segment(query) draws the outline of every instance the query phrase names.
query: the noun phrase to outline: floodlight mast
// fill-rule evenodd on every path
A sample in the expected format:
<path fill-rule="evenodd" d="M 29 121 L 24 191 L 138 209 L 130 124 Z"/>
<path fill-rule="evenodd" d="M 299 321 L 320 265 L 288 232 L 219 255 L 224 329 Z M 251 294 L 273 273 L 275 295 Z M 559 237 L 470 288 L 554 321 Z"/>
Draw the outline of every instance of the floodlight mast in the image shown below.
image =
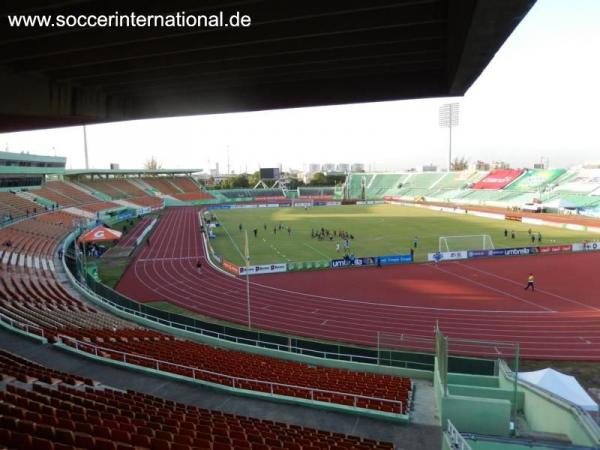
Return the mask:
<path fill-rule="evenodd" d="M 452 167 L 452 128 L 458 126 L 459 122 L 459 103 L 453 102 L 455 103 L 448 103 L 440 106 L 439 113 L 439 123 L 440 127 L 447 128 L 449 129 L 449 145 L 448 168 L 448 172 L 450 172 Z"/>

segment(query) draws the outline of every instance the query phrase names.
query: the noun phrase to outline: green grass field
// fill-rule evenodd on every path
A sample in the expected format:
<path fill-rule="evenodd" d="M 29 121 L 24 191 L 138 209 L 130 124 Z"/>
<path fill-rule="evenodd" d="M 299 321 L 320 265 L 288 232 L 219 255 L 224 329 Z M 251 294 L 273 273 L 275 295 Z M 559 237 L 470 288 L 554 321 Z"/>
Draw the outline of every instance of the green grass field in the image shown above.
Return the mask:
<path fill-rule="evenodd" d="M 542 234 L 542 245 L 573 243 L 600 238 L 597 234 L 548 227 L 532 226 L 520 223 L 481 218 L 468 215 L 445 213 L 425 209 L 392 205 L 373 205 L 369 206 L 342 206 L 302 208 L 267 208 L 220 210 L 212 211 L 222 225 L 215 229 L 216 239 L 210 240 L 217 253 L 237 264 L 243 264 L 244 232 L 239 231 L 239 223 L 248 231 L 249 250 L 252 264 L 306 261 L 343 257 L 343 250 L 336 254 L 335 241 L 311 239 L 311 229 L 343 230 L 354 235 L 355 239 L 351 241 L 351 251 L 357 256 L 370 256 L 408 253 L 414 237 L 418 236 L 418 246 L 414 255 L 417 261 L 426 261 L 427 253 L 438 251 L 440 236 L 489 234 L 496 248 L 527 246 L 532 245 L 528 232 L 529 228 Z M 274 235 L 273 228 L 279 224 L 291 227 L 292 231 L 290 236 L 286 231 L 278 231 Z M 516 232 L 515 239 L 503 237 L 505 228 Z M 257 239 L 252 233 L 253 228 L 259 229 Z M 469 248 L 456 248 L 450 250 L 466 250 Z"/>

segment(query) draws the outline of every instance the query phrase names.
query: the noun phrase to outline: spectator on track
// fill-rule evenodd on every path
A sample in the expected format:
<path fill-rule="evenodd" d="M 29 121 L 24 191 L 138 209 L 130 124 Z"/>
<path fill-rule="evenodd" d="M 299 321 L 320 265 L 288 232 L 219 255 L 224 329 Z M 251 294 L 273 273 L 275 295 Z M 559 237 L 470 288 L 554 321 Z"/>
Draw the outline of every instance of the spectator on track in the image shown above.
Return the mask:
<path fill-rule="evenodd" d="M 533 293 L 535 291 L 535 287 L 534 286 L 535 282 L 533 273 L 530 273 L 528 277 L 528 279 L 526 287 L 523 289 L 527 290 L 531 287 Z"/>
<path fill-rule="evenodd" d="M 150 246 L 151 245 L 150 238 L 151 237 L 148 237 L 146 242 L 147 246 Z"/>
<path fill-rule="evenodd" d="M 202 265 L 201 260 L 198 260 L 196 265 L 196 269 L 199 274 L 201 273 Z"/>

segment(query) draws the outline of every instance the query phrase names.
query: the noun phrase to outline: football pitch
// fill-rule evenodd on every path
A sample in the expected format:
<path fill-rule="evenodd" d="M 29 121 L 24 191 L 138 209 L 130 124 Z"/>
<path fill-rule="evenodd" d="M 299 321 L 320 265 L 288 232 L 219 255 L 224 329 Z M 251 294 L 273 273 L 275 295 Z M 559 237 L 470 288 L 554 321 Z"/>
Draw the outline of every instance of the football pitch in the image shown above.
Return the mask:
<path fill-rule="evenodd" d="M 239 265 L 244 264 L 245 231 L 248 235 L 248 247 L 251 264 L 309 261 L 344 257 L 343 241 L 337 237 L 320 240 L 311 236 L 311 231 L 325 229 L 338 232 L 343 231 L 353 236 L 350 240 L 350 250 L 356 257 L 401 254 L 408 254 L 415 238 L 418 242 L 415 251 L 415 261 L 426 261 L 427 253 L 439 250 L 439 236 L 474 235 L 489 234 L 496 248 L 565 244 L 598 239 L 598 234 L 476 217 L 471 215 L 446 213 L 419 208 L 395 205 L 357 205 L 353 206 L 329 206 L 302 208 L 257 208 L 222 210 L 213 210 L 212 214 L 217 218 L 221 226 L 214 229 L 216 237 L 210 241 L 216 253 Z M 541 233 L 543 242 L 532 244 L 528 231 L 531 227 L 533 234 Z M 482 242 L 481 238 L 472 243 L 471 248 L 452 248 L 449 250 L 466 250 L 478 248 L 476 244 Z M 340 252 L 336 251 L 336 242 L 340 242 Z M 503 236 L 506 228 L 509 232 L 509 237 Z M 515 239 L 510 238 L 512 229 L 515 233 Z M 258 232 L 255 238 L 253 229 Z"/>

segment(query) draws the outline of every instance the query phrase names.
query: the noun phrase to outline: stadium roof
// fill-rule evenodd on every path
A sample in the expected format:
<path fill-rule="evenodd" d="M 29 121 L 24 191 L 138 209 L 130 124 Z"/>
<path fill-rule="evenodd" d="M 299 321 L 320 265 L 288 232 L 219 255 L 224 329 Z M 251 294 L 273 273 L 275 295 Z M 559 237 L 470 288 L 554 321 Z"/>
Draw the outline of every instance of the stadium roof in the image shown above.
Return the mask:
<path fill-rule="evenodd" d="M 78 0 L 21 0 L 17 2 L 3 2 L 0 8 L 0 132 L 133 119 L 430 97 L 463 95 L 491 60 L 496 52 L 535 2 L 531 0 L 379 0 L 375 2 L 360 0 L 299 0 L 294 2 L 277 0 L 181 0 L 170 2 L 155 0 L 104 1 Z M 76 14 L 168 14 L 185 11 L 187 15 L 214 14 L 223 9 L 226 16 L 237 10 L 251 17 L 252 25 L 247 28 L 107 28 L 8 27 L 7 14 Z"/>
<path fill-rule="evenodd" d="M 199 173 L 203 171 L 203 169 L 129 169 L 117 169 L 113 170 L 107 169 L 74 169 L 72 170 L 65 170 L 64 174 L 67 176 L 88 175 L 157 175 L 164 174 L 168 175 L 181 174 L 188 174 Z"/>
<path fill-rule="evenodd" d="M 10 152 L 0 151 L 0 161 L 13 162 L 32 162 L 49 163 L 66 164 L 66 157 L 51 156 L 34 154 L 19 152 Z M 4 163 L 0 163 L 1 166 Z"/>

